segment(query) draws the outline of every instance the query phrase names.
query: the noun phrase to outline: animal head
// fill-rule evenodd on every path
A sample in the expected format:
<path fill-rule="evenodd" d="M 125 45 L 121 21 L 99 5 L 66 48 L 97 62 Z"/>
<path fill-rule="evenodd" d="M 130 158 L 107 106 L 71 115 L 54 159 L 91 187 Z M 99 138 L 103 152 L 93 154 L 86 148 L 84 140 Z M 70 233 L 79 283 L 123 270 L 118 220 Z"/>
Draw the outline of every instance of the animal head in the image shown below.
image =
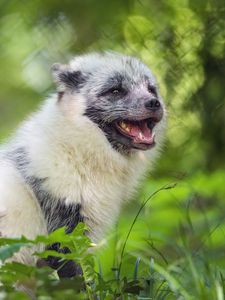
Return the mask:
<path fill-rule="evenodd" d="M 91 121 L 93 125 L 101 129 L 102 133 L 106 137 L 113 148 L 122 153 L 126 154 L 136 150 L 147 150 L 155 146 L 156 143 L 160 141 L 165 122 L 165 109 L 163 101 L 159 93 L 155 79 L 150 70 L 145 64 L 138 59 L 133 57 L 111 52 L 107 52 L 102 54 L 98 53 L 84 55 L 76 57 L 67 65 L 55 64 L 52 66 L 53 75 L 58 87 L 58 101 L 63 102 L 65 98 L 70 101 L 77 101 L 78 95 L 82 96 L 84 109 L 80 113 Z"/>

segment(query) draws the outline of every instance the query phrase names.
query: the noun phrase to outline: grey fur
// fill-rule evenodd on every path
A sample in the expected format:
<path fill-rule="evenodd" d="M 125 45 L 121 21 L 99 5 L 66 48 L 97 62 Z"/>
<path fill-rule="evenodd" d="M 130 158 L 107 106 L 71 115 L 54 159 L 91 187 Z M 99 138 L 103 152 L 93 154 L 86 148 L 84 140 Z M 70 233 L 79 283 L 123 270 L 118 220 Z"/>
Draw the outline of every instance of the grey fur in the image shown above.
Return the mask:
<path fill-rule="evenodd" d="M 86 100 L 86 110 L 85 114 L 102 129 L 111 145 L 120 152 L 124 154 L 128 154 L 133 150 L 134 146 L 132 142 L 128 137 L 122 136 L 118 132 L 114 126 L 115 122 L 123 120 L 129 120 L 134 121 L 153 118 L 161 120 L 163 113 L 163 103 L 158 91 L 155 79 L 147 66 L 142 62 L 136 58 L 115 53 L 106 52 L 102 54 L 96 54 L 83 56 L 76 58 L 78 62 L 76 71 L 79 75 L 79 79 L 74 79 L 75 72 L 73 64 L 67 66 L 56 64 L 53 73 L 60 90 L 70 90 L 71 93 L 78 93 L 84 96 Z M 147 108 L 146 103 L 153 99 L 157 99 L 161 105 L 157 112 Z M 82 84 L 76 84 L 79 80 Z M 144 146 L 142 150 L 146 150 Z"/>
<path fill-rule="evenodd" d="M 56 199 L 49 193 L 43 189 L 43 183 L 45 179 L 36 178 L 35 176 L 27 176 L 26 171 L 29 166 L 29 161 L 26 152 L 23 148 L 20 148 L 6 154 L 6 157 L 12 161 L 15 165 L 18 170 L 35 195 L 41 208 L 45 218 L 47 225 L 47 229 L 49 233 L 61 227 L 66 227 L 66 233 L 71 233 L 75 228 L 78 223 L 83 221 L 83 218 L 80 214 L 81 204 L 70 204 L 66 205 L 64 199 Z M 72 277 L 76 275 L 81 275 L 82 273 L 81 267 L 72 260 L 65 261 L 60 258 L 54 256 L 50 256 L 45 260 L 48 266 L 58 271 L 59 277 L 64 278 L 68 278 Z M 55 243 L 55 244 L 48 246 L 48 250 L 52 250 L 56 251 L 60 253 L 68 253 L 71 251 L 67 248 L 61 248 L 60 243 Z"/>
<path fill-rule="evenodd" d="M 93 54 L 77 57 L 67 65 L 55 64 L 52 69 L 54 79 L 57 85 L 58 94 L 48 99 L 41 109 L 22 126 L 10 148 L 6 148 L 5 158 L 14 164 L 12 172 L 12 179 L 18 175 L 17 169 L 25 182 L 17 182 L 19 192 L 22 185 L 26 200 L 21 202 L 20 208 L 23 218 L 21 218 L 22 234 L 28 229 L 32 237 L 40 233 L 51 232 L 60 227 L 65 226 L 67 234 L 71 232 L 79 222 L 84 220 L 91 229 L 91 239 L 98 241 L 104 232 L 112 223 L 118 214 L 121 203 L 133 194 L 146 168 L 148 159 L 154 160 L 160 147 L 165 122 L 160 122 L 163 117 L 164 111 L 163 102 L 159 94 L 155 80 L 149 68 L 139 60 L 135 58 L 113 53 Z M 76 264 L 70 261 L 66 262 L 65 269 L 57 258 L 49 257 L 48 264 L 56 269 L 61 268 L 63 277 L 70 277 L 80 272 Z M 35 205 L 34 213 L 38 211 L 37 217 L 34 221 L 33 227 L 26 228 L 26 215 L 31 224 L 33 215 L 29 215 L 33 202 L 29 203 L 28 207 L 23 212 L 23 207 L 29 200 L 31 191 L 37 200 L 46 222 L 45 227 L 39 208 Z M 152 150 L 152 155 L 136 153 L 137 149 L 142 150 L 150 149 L 156 143 L 158 147 Z M 70 252 L 67 248 L 60 249 L 60 242 L 48 247 L 59 252 Z M 12 212 L 8 227 L 13 230 L 15 216 Z M 16 206 L 17 196 L 16 191 L 13 198 Z M 7 172 L 7 166 L 3 166 L 3 172 Z M 41 224 L 35 228 L 40 219 Z M 74 204 L 66 204 L 67 200 Z"/>
<path fill-rule="evenodd" d="M 18 170 L 35 195 L 42 210 L 47 224 L 47 229 L 49 233 L 61 227 L 66 226 L 66 232 L 71 233 L 78 223 L 83 221 L 83 216 L 80 215 L 81 205 L 79 204 L 65 204 L 65 199 L 56 199 L 49 193 L 43 188 L 43 182 L 47 179 L 43 178 L 38 178 L 34 176 L 27 176 L 27 169 L 29 166 L 29 161 L 25 149 L 20 148 L 8 153 L 7 154 L 7 158 L 14 162 L 15 165 Z"/>

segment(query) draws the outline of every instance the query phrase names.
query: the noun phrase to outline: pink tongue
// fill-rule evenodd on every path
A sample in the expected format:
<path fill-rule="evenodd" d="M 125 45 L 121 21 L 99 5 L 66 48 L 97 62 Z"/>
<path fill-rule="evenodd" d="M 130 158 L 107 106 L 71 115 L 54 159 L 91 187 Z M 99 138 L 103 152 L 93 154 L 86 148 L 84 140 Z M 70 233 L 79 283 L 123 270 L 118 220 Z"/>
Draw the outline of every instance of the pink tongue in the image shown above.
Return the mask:
<path fill-rule="evenodd" d="M 144 123 L 140 123 L 139 125 L 129 124 L 130 128 L 130 132 L 133 137 L 136 138 L 133 140 L 137 143 L 149 143 L 149 144 L 153 143 L 154 139 L 152 132 L 148 127 L 146 122 L 142 122 Z"/>

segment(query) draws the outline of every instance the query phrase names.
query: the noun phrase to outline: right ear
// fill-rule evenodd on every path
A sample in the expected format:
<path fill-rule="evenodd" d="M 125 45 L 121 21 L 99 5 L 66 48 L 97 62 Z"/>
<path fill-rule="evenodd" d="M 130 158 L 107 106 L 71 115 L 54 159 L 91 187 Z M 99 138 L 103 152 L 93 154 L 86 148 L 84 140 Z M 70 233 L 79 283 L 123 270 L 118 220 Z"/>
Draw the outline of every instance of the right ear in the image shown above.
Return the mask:
<path fill-rule="evenodd" d="M 77 70 L 78 71 L 72 70 L 71 71 L 70 66 L 57 63 L 56 63 L 51 67 L 53 78 L 59 91 L 60 92 L 64 92 L 67 90 L 77 90 L 81 87 L 83 86 L 87 79 L 87 76 L 83 75 L 81 71 Z"/>

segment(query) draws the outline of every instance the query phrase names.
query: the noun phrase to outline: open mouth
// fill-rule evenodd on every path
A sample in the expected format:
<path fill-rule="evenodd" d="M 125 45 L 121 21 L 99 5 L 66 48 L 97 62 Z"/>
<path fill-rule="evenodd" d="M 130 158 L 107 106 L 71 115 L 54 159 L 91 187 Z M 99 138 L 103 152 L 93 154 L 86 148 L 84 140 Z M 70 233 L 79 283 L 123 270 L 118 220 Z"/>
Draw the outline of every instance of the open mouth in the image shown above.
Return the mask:
<path fill-rule="evenodd" d="M 144 119 L 146 120 L 137 121 L 123 120 L 116 123 L 116 127 L 119 132 L 123 135 L 131 139 L 133 144 L 135 148 L 144 148 L 148 149 L 153 146 L 154 146 L 155 142 L 155 135 L 152 130 L 155 124 L 154 120 L 148 119 Z"/>

